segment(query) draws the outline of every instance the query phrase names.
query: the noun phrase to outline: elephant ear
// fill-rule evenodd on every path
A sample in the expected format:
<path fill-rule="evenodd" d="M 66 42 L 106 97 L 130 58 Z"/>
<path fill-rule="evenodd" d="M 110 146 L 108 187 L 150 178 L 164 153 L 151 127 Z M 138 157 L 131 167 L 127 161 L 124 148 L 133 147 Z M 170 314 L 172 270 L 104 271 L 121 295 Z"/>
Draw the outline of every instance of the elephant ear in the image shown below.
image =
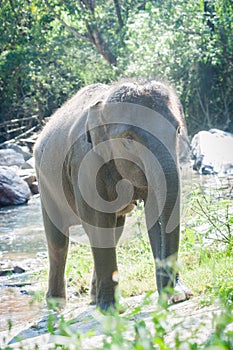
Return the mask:
<path fill-rule="evenodd" d="M 89 107 L 88 113 L 87 116 L 86 127 L 87 141 L 90 143 L 94 146 L 98 144 L 98 143 L 102 141 L 101 138 L 103 131 L 102 132 L 103 126 L 103 118 L 102 114 L 103 102 L 104 101 L 100 100 L 95 103 Z"/>
<path fill-rule="evenodd" d="M 106 161 L 108 161 L 111 159 L 112 155 L 111 147 L 109 142 L 103 143 L 109 140 L 107 132 L 107 125 L 102 112 L 103 112 L 104 103 L 101 99 L 91 106 L 88 111 L 86 125 L 86 129 L 87 141 L 92 144 L 93 150 Z M 97 147 L 102 142 L 101 146 Z"/>

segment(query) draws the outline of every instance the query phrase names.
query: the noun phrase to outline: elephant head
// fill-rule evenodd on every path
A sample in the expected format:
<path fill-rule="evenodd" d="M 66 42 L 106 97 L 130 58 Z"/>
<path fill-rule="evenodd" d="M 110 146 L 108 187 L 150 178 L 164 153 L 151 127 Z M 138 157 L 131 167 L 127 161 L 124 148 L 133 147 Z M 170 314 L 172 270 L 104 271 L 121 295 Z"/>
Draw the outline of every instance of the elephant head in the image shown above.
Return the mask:
<path fill-rule="evenodd" d="M 117 170 L 123 179 L 128 180 L 131 185 L 136 189 L 140 189 L 144 196 L 144 201 L 149 191 L 156 192 L 156 196 L 161 212 L 167 193 L 167 188 L 168 176 L 173 177 L 172 183 L 177 190 L 176 198 L 179 191 L 179 183 L 177 147 L 180 129 L 184 128 L 182 111 L 172 92 L 160 91 L 161 84 L 155 87 L 152 83 L 151 90 L 142 91 L 135 85 L 130 83 L 121 87 L 121 95 L 118 90 L 114 91 L 104 100 L 99 101 L 89 108 L 86 125 L 88 141 L 92 144 L 93 150 L 106 162 L 113 161 Z M 170 107 L 175 100 L 177 105 Z"/>

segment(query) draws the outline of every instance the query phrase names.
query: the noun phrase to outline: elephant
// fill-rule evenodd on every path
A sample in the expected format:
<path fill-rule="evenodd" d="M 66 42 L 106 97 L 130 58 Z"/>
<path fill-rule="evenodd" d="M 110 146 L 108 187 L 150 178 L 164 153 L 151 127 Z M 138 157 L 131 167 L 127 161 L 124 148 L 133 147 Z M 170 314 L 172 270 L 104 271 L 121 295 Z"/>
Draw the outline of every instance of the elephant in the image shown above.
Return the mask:
<path fill-rule="evenodd" d="M 72 226 L 82 224 L 91 245 L 94 263 L 94 268 L 91 286 L 91 300 L 103 311 L 115 306 L 115 290 L 118 283 L 118 273 L 116 253 L 116 247 L 123 231 L 126 215 L 132 211 L 140 200 L 144 203 L 146 224 L 156 268 L 156 281 L 159 294 L 168 287 L 175 288 L 170 300 L 177 302 L 189 299 L 193 293 L 182 281 L 177 267 L 180 233 L 180 173 L 179 156 L 180 140 L 187 137 L 186 126 L 181 104 L 173 88 L 163 81 L 144 79 L 130 79 L 108 84 L 95 84 L 84 87 L 54 113 L 42 131 L 35 145 L 34 151 L 44 225 L 47 241 L 49 260 L 49 276 L 47 298 L 66 299 L 66 284 L 64 275 L 69 244 L 69 231 Z"/>

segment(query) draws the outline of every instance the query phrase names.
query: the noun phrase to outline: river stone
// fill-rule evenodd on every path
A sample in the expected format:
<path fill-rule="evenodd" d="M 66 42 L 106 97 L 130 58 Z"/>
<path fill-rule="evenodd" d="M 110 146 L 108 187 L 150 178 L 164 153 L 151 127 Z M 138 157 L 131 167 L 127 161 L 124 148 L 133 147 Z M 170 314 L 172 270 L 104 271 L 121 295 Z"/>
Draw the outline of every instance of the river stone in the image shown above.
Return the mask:
<path fill-rule="evenodd" d="M 0 166 L 20 166 L 25 163 L 25 161 L 23 155 L 17 152 L 12 149 L 1 149 L 0 152 Z"/>
<path fill-rule="evenodd" d="M 24 169 L 35 169 L 35 161 L 34 157 L 31 157 L 31 158 L 27 160 L 24 164 L 22 164 L 21 168 Z"/>
<path fill-rule="evenodd" d="M 201 131 L 196 134 L 193 138 L 191 143 L 193 159 L 194 159 L 194 164 L 193 168 L 201 174 L 233 174 L 233 134 L 216 129 L 211 129 L 208 131 Z"/>
<path fill-rule="evenodd" d="M 7 276 L 13 274 L 21 274 L 25 272 L 25 269 L 22 268 L 18 266 L 14 266 L 12 269 L 0 270 L 0 274 L 1 278 L 3 276 Z"/>
<path fill-rule="evenodd" d="M 19 177 L 16 173 L 16 172 L 9 168 L 4 166 L 0 166 L 0 206 L 17 205 L 26 203 L 29 200 L 30 196 L 30 190 L 28 184 Z"/>
<path fill-rule="evenodd" d="M 25 162 L 29 160 L 32 156 L 32 155 L 28 150 L 28 148 L 24 146 L 24 147 L 14 144 L 9 144 L 7 147 L 7 149 L 12 149 L 16 152 L 22 155 L 23 155 Z"/>
<path fill-rule="evenodd" d="M 34 182 L 29 186 L 32 194 L 35 195 L 35 194 L 39 194 L 39 189 L 38 182 L 36 181 Z"/>

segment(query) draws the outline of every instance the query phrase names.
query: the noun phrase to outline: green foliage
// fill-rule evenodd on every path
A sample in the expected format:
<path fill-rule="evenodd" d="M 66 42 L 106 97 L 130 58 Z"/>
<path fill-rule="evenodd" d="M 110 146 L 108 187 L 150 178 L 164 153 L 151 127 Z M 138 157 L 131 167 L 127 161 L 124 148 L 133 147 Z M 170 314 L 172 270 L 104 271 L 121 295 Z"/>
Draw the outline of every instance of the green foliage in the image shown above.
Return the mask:
<path fill-rule="evenodd" d="M 229 39 L 233 34 L 232 15 L 233 11 L 232 4 L 228 1 L 204 1 L 194 2 L 177 0 L 172 2 L 168 1 L 147 2 L 145 10 L 132 14 L 127 23 L 128 28 L 126 41 L 129 51 L 130 60 L 126 71 L 128 75 L 142 75 L 159 77 L 171 81 L 177 88 L 184 106 L 190 132 L 193 133 L 203 128 L 217 127 L 224 128 L 230 127 L 231 122 L 232 98 L 232 82 L 230 77 L 233 73 L 232 56 L 232 40 L 229 44 Z"/>
<path fill-rule="evenodd" d="M 233 321 L 233 310 L 232 303 L 230 307 L 226 307 L 225 309 L 219 316 L 215 317 L 214 330 L 213 334 L 212 335 L 205 345 L 205 349 L 209 350 L 216 349 L 220 349 L 224 350 L 233 349 L 233 332 L 229 325 L 231 325 Z"/>
<path fill-rule="evenodd" d="M 232 200 L 232 186 L 230 180 L 226 179 L 223 179 L 222 184 L 220 179 L 216 178 L 217 183 L 213 182 L 213 187 L 204 188 L 204 189 L 199 186 L 190 195 L 190 202 L 189 206 L 190 210 L 186 215 L 190 215 L 190 220 L 186 229 L 189 236 L 189 241 L 191 238 L 191 243 L 198 239 L 200 245 L 211 245 L 219 251 L 224 251 L 225 255 L 228 256 L 232 254 L 233 246 L 233 236 L 232 225 L 233 221 Z"/>
<path fill-rule="evenodd" d="M 109 82 L 120 77 L 135 76 L 158 77 L 169 80 L 176 86 L 184 106 L 191 135 L 202 128 L 217 127 L 232 130 L 232 82 L 231 77 L 233 69 L 232 53 L 233 49 L 232 32 L 232 21 L 233 9 L 231 0 L 194 1 L 196 2 L 176 0 L 154 1 L 108 0 L 104 2 L 46 0 L 42 1 L 34 0 L 26 1 L 4 0 L 0 10 L 0 121 L 37 114 L 41 119 L 49 115 L 81 87 L 87 84 L 98 82 Z"/>
<path fill-rule="evenodd" d="M 190 195 L 188 209 L 184 219 L 185 225 L 181 245 L 181 258 L 188 270 L 183 272 L 188 284 L 193 284 L 195 293 L 207 295 L 205 301 L 212 303 L 216 298 L 220 298 L 224 304 L 233 305 L 233 288 L 232 283 L 233 273 L 232 275 L 233 268 L 232 253 L 233 249 L 232 230 L 232 187 L 231 182 L 227 179 L 221 180 L 212 178 L 212 185 L 201 187 L 196 187 Z M 199 276 L 202 276 L 201 281 Z"/>

